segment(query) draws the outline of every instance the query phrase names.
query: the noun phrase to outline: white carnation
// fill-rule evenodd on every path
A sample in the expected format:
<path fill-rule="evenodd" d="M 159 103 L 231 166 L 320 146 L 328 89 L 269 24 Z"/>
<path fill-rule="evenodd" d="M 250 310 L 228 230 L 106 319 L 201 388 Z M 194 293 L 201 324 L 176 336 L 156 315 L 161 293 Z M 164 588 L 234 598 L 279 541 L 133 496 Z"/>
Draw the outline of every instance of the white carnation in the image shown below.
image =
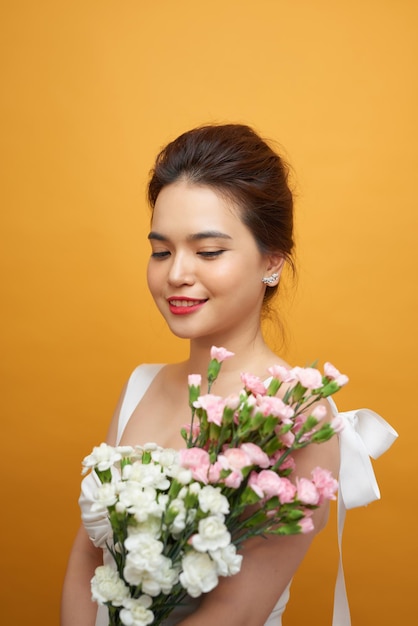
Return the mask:
<path fill-rule="evenodd" d="M 197 513 L 197 509 L 195 508 L 191 508 L 187 510 L 187 519 L 186 524 L 192 524 L 194 521 L 196 517 Z"/>
<path fill-rule="evenodd" d="M 192 473 L 190 469 L 187 469 L 177 465 L 176 465 L 169 469 L 169 475 L 176 479 L 177 482 L 183 485 L 188 485 L 192 480 Z"/>
<path fill-rule="evenodd" d="M 173 449 L 169 448 L 162 448 L 152 452 L 151 455 L 153 461 L 160 464 L 162 467 L 170 469 L 174 466 L 179 466 L 179 456 L 177 451 Z"/>
<path fill-rule="evenodd" d="M 194 482 L 189 485 L 189 492 L 193 495 L 198 495 L 202 488 L 202 487 L 199 482 Z"/>
<path fill-rule="evenodd" d="M 136 599 L 130 598 L 124 601 L 124 607 L 120 613 L 120 619 L 125 626 L 147 626 L 153 622 L 154 618 L 154 614 L 149 608 L 152 604 L 152 600 L 149 596 L 143 595 Z"/>
<path fill-rule="evenodd" d="M 224 548 L 230 543 L 231 536 L 222 518 L 218 516 L 212 515 L 199 521 L 198 528 L 198 533 L 192 536 L 191 541 L 193 546 L 197 551 L 202 552 Z"/>
<path fill-rule="evenodd" d="M 170 530 L 173 535 L 177 535 L 181 533 L 185 528 L 186 524 L 186 510 L 184 502 L 181 498 L 177 498 L 172 500 L 168 511 L 174 518 L 170 525 Z"/>
<path fill-rule="evenodd" d="M 94 576 L 91 581 L 91 585 L 92 599 L 100 604 L 105 604 L 106 602 L 110 602 L 115 606 L 121 606 L 126 598 L 129 596 L 129 590 L 117 573 L 113 568 L 107 565 L 103 565 L 96 568 Z"/>
<path fill-rule="evenodd" d="M 94 502 L 91 507 L 91 511 L 106 511 L 108 507 L 113 505 L 117 502 L 117 497 L 114 483 L 102 483 L 96 490 L 94 496 Z"/>
<path fill-rule="evenodd" d="M 120 490 L 119 499 L 116 505 L 116 511 L 121 512 L 127 511 L 134 515 L 137 521 L 141 522 L 145 521 L 151 515 L 159 517 L 164 513 L 164 506 L 159 503 L 156 499 L 156 493 L 155 489 L 150 487 L 142 489 L 138 487 L 138 483 L 127 481 L 117 485 Z"/>
<path fill-rule="evenodd" d="M 181 585 L 185 588 L 187 592 L 190 596 L 195 598 L 214 589 L 218 585 L 217 567 L 208 554 L 191 551 L 182 558 L 182 572 L 179 577 Z"/>
<path fill-rule="evenodd" d="M 145 451 L 151 452 L 157 450 L 162 450 L 163 448 L 157 444 L 153 442 L 149 442 L 140 447 Z"/>
<path fill-rule="evenodd" d="M 162 466 L 153 463 L 143 464 L 139 461 L 135 462 L 136 463 L 126 465 L 123 469 L 123 479 L 133 481 L 144 487 L 153 487 L 160 490 L 165 490 L 169 488 L 170 482 L 162 470 Z"/>
<path fill-rule="evenodd" d="M 122 458 L 120 453 L 115 448 L 104 443 L 101 443 L 100 446 L 95 446 L 91 454 L 85 457 L 82 462 L 83 468 L 84 468 L 82 472 L 84 474 L 91 468 L 96 468 L 101 471 L 105 471 L 110 468 Z"/>
<path fill-rule="evenodd" d="M 124 544 L 128 552 L 127 558 L 135 559 L 136 565 L 142 569 L 152 571 L 155 567 L 154 563 L 158 563 L 158 559 L 162 553 L 164 546 L 162 542 L 147 534 L 143 533 L 131 533 L 125 540 Z"/>
<path fill-rule="evenodd" d="M 143 522 L 138 522 L 134 525 L 128 525 L 128 536 L 132 534 L 138 534 L 140 533 L 147 534 L 157 539 L 161 536 L 161 518 L 156 516 L 150 515 Z"/>
<path fill-rule="evenodd" d="M 123 458 L 127 458 L 132 457 L 135 453 L 135 449 L 131 446 L 116 446 L 115 451 L 116 449 L 116 452 L 120 453 Z"/>
<path fill-rule="evenodd" d="M 163 543 L 157 540 L 152 536 L 141 533 L 132 533 L 125 541 L 124 545 L 128 552 L 126 559 L 124 571 L 124 577 L 130 584 L 141 585 L 144 592 L 150 595 L 157 595 L 165 588 L 169 581 L 173 581 L 176 576 L 175 571 L 170 575 L 170 570 L 172 566 L 171 560 L 162 554 L 163 548 Z M 170 591 L 172 585 L 170 582 Z"/>
<path fill-rule="evenodd" d="M 189 492 L 189 488 L 185 486 L 183 486 L 180 490 L 177 497 L 181 499 L 183 499 L 187 496 Z"/>
<path fill-rule="evenodd" d="M 158 502 L 161 507 L 165 509 L 167 508 L 167 505 L 169 501 L 169 495 L 165 493 L 160 493 L 158 496 Z"/>
<path fill-rule="evenodd" d="M 169 594 L 174 586 L 178 581 L 178 568 L 173 568 L 171 560 L 167 557 L 161 556 L 158 567 L 151 572 L 143 572 L 141 582 L 142 591 L 151 596 L 158 596 L 160 593 Z"/>
<path fill-rule="evenodd" d="M 240 571 L 243 557 L 236 553 L 236 548 L 233 544 L 229 544 L 226 548 L 210 551 L 210 555 L 217 565 L 217 571 L 220 576 L 229 576 L 237 574 Z"/>
<path fill-rule="evenodd" d="M 141 586 L 143 592 L 151 596 L 158 596 L 164 588 L 170 591 L 177 576 L 176 572 L 172 568 L 172 564 L 170 559 L 162 555 L 154 555 L 153 559 L 146 564 L 140 554 L 135 553 L 133 554 L 128 554 L 126 558 L 126 563 L 123 571 L 124 577 L 130 584 Z"/>
<path fill-rule="evenodd" d="M 220 487 L 214 487 L 211 485 L 207 485 L 202 488 L 198 494 L 199 505 L 203 512 L 209 512 L 212 514 L 221 514 L 226 515 L 229 511 L 229 503 L 226 497 L 222 493 Z"/>

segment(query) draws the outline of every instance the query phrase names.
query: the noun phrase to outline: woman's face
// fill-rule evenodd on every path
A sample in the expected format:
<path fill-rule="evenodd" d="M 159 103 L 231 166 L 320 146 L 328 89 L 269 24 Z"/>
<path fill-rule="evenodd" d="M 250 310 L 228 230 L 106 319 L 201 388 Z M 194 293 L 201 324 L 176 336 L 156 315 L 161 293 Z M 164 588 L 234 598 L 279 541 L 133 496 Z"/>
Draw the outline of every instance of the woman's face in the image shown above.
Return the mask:
<path fill-rule="evenodd" d="M 262 277 L 269 274 L 269 258 L 259 252 L 253 235 L 240 219 L 238 211 L 209 187 L 193 185 L 185 181 L 179 181 L 163 188 L 156 201 L 149 238 L 152 248 L 147 274 L 149 289 L 159 309 L 173 333 L 179 337 L 193 339 L 201 338 L 231 340 L 233 336 L 247 331 L 251 334 L 258 332 L 261 309 L 265 287 L 262 282 Z"/>

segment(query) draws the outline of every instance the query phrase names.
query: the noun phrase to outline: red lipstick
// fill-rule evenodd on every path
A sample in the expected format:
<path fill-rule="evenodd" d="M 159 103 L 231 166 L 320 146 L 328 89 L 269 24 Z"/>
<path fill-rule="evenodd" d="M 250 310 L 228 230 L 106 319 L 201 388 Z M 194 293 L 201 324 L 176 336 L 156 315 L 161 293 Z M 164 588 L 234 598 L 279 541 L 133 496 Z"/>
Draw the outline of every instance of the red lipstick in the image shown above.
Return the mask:
<path fill-rule="evenodd" d="M 207 299 L 196 299 L 188 297 L 174 296 L 167 299 L 169 307 L 169 311 L 175 315 L 187 315 L 197 311 L 206 303 Z"/>

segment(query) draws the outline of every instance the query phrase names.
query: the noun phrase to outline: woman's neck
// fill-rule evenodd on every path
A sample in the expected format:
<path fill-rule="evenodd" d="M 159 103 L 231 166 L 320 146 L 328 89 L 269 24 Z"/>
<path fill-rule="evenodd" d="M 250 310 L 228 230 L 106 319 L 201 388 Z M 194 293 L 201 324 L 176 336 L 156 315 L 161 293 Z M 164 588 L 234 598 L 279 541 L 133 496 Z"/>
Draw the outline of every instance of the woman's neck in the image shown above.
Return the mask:
<path fill-rule="evenodd" d="M 248 371 L 252 373 L 257 374 L 260 369 L 264 370 L 266 360 L 270 360 L 274 359 L 274 355 L 265 342 L 261 331 L 254 337 L 250 339 L 247 337 L 231 338 L 227 339 L 224 343 L 218 339 L 219 342 L 207 340 L 192 340 L 190 343 L 190 349 L 189 358 L 183 365 L 188 368 L 189 373 L 200 373 L 204 379 L 206 375 L 207 367 L 210 360 L 210 350 L 213 345 L 226 348 L 229 351 L 234 353 L 234 356 L 225 360 L 222 366 L 222 372 L 223 376 L 234 375 L 238 372 Z"/>

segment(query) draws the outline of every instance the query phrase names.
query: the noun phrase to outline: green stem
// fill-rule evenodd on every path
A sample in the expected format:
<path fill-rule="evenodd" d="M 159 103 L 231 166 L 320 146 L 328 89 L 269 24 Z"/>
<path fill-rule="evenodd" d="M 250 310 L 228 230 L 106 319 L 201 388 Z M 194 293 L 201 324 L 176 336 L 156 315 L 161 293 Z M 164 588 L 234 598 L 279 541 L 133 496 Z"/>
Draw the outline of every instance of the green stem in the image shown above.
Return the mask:
<path fill-rule="evenodd" d="M 188 437 L 187 446 L 188 448 L 192 447 L 193 443 L 193 429 L 194 419 L 196 411 L 196 408 L 192 406 L 192 408 L 191 406 L 192 412 L 190 426 L 189 439 Z"/>

